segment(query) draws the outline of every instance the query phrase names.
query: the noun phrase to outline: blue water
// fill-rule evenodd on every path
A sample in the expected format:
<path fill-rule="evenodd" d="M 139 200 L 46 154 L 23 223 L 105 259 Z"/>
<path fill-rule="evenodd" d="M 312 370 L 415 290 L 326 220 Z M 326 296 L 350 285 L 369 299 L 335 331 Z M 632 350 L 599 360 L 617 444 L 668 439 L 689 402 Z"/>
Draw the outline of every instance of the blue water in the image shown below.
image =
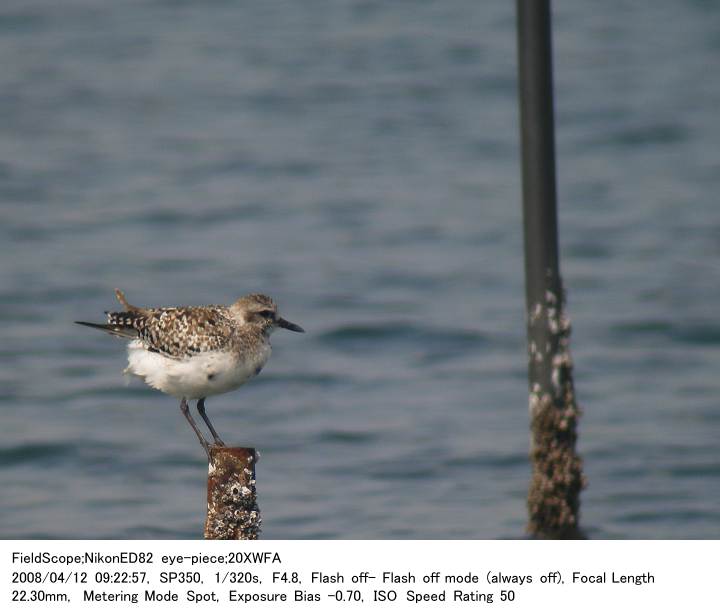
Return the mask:
<path fill-rule="evenodd" d="M 115 306 L 114 286 L 139 305 L 223 303 L 257 290 L 274 295 L 286 317 L 305 326 L 308 334 L 275 333 L 273 358 L 258 379 L 237 392 L 208 400 L 208 411 L 227 442 L 259 447 L 258 488 L 266 538 L 495 538 L 523 536 L 529 464 L 513 2 L 392 2 L 352 1 L 304 2 L 5 0 L 0 8 L 0 323 L 0 536 L 7 538 L 199 538 L 204 518 L 206 467 L 201 450 L 173 399 L 123 379 L 124 351 L 121 342 L 72 324 L 73 319 L 94 320 Z M 720 284 L 720 79 L 720 7 L 712 2 L 597 3 L 555 2 L 557 138 L 563 276 L 568 290 L 578 397 L 584 411 L 579 444 L 589 482 L 582 499 L 582 526 L 594 538 L 720 538 Z"/>

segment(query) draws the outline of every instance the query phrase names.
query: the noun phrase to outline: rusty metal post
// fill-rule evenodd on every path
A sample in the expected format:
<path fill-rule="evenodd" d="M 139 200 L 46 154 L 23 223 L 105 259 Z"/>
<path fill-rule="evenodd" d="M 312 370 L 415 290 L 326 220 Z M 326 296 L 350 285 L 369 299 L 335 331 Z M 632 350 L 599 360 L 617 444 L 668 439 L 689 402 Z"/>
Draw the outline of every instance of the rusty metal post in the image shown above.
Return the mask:
<path fill-rule="evenodd" d="M 521 126 L 528 355 L 530 396 L 532 477 L 528 495 L 529 533 L 536 538 L 580 538 L 579 521 L 580 492 L 584 485 L 581 457 L 576 453 L 577 425 L 580 412 L 576 403 L 569 349 L 570 323 L 564 311 L 564 291 L 560 275 L 557 220 L 550 0 L 517 0 L 519 90 Z"/>
<path fill-rule="evenodd" d="M 258 458 L 256 450 L 252 448 L 237 448 L 212 446 L 210 450 L 207 495 L 207 515 L 204 532 L 205 539 L 257 539 L 260 532 L 261 519 L 256 500 L 255 473 L 255 464 Z"/>

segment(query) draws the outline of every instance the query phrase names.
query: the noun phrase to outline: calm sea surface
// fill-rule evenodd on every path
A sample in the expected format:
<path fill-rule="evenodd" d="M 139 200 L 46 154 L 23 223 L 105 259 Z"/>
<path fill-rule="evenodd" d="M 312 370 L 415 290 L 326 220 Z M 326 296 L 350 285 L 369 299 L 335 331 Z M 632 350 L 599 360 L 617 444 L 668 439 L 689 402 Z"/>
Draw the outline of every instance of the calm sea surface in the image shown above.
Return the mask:
<path fill-rule="evenodd" d="M 228 443 L 257 446 L 263 455 L 257 470 L 265 538 L 502 538 L 523 536 L 529 463 L 514 19 L 514 2 L 396 2 L 348 1 L 306 2 L 3 0 L 0 17 L 0 536 L 6 538 L 199 538 L 204 520 L 206 468 L 203 454 L 173 399 L 123 378 L 123 343 L 72 324 L 75 319 L 94 320 L 115 306 L 114 286 L 139 305 L 226 303 L 252 290 L 274 295 L 286 317 L 303 325 L 308 334 L 275 333 L 273 357 L 259 378 L 239 391 L 208 400 L 208 412 Z M 720 120 L 720 5 L 708 1 L 597 2 L 555 2 L 555 38 L 560 210 L 564 281 L 568 289 L 578 396 L 584 410 L 579 441 L 590 484 L 583 495 L 582 524 L 592 538 L 720 538 Z"/>

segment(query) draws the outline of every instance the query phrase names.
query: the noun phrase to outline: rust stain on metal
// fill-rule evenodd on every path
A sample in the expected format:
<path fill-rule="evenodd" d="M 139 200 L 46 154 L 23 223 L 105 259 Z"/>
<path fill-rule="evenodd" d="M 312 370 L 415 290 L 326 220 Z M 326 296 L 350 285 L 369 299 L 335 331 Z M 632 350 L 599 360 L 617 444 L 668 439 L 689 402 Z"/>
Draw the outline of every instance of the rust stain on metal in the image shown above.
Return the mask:
<path fill-rule="evenodd" d="M 207 496 L 207 515 L 204 534 L 206 539 L 257 539 L 260 532 L 261 519 L 256 500 L 255 473 L 255 463 L 259 456 L 254 448 L 215 447 L 210 448 Z"/>

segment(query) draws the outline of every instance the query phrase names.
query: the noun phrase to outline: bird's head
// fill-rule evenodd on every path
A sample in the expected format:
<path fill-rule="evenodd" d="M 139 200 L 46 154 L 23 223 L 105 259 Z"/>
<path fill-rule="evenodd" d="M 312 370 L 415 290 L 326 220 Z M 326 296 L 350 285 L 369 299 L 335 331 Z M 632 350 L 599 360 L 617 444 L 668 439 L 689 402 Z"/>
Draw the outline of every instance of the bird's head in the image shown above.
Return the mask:
<path fill-rule="evenodd" d="M 279 316 L 276 303 L 269 296 L 261 294 L 250 294 L 239 299 L 230 306 L 230 310 L 234 317 L 243 324 L 256 326 L 269 334 L 275 327 L 279 327 L 297 332 L 304 332 L 303 328 Z"/>

